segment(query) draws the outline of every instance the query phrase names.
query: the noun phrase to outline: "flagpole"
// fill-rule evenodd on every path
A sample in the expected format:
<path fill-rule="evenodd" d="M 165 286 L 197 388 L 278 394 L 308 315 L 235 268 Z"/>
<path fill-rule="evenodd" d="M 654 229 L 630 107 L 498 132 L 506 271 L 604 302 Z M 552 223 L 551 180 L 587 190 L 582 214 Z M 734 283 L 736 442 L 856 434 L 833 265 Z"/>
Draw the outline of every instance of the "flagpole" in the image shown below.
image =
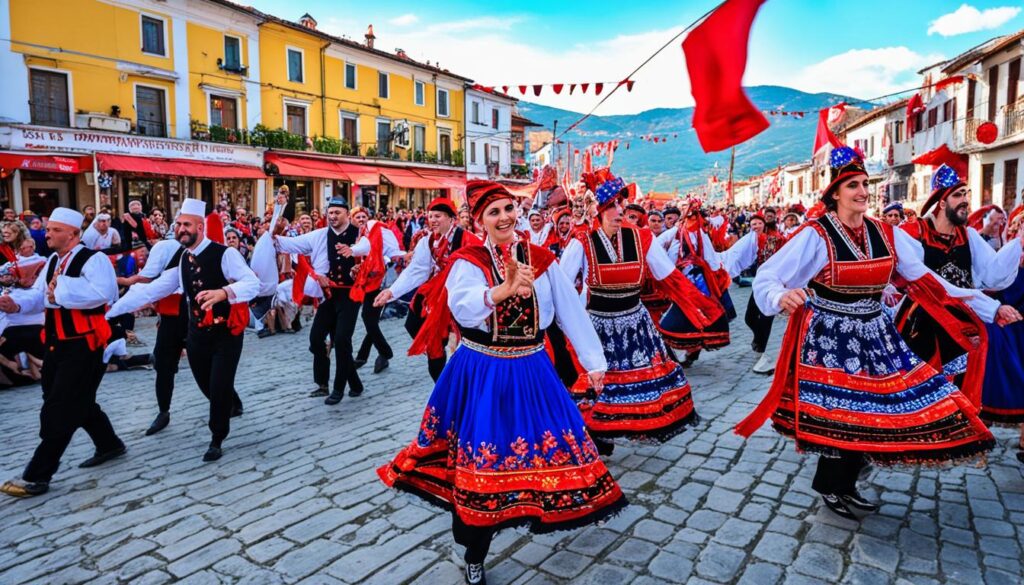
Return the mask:
<path fill-rule="evenodd" d="M 733 177 L 735 158 L 735 145 L 731 149 L 730 162 L 728 180 L 728 204 L 734 204 L 733 191 Z"/>

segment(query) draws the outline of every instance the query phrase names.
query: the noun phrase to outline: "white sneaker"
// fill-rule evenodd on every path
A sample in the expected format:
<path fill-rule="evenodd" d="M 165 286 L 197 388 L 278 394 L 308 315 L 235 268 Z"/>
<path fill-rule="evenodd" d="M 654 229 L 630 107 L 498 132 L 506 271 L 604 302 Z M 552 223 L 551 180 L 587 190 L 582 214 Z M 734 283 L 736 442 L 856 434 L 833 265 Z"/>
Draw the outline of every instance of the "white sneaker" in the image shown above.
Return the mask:
<path fill-rule="evenodd" d="M 482 563 L 477 564 L 475 563 L 467 563 L 465 569 L 465 577 L 467 585 L 486 585 L 486 580 L 484 566 Z"/>
<path fill-rule="evenodd" d="M 753 367 L 753 372 L 759 374 L 770 374 L 774 372 L 776 359 L 775 356 L 766 352 L 760 355 L 762 356 Z"/>

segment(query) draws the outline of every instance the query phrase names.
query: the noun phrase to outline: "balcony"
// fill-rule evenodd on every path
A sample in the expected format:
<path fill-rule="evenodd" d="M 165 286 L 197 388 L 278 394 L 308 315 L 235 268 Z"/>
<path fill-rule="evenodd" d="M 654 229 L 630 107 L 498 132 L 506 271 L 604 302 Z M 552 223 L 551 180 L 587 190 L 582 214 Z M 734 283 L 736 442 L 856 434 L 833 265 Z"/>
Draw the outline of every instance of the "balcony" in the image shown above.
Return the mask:
<path fill-rule="evenodd" d="M 1024 96 L 1013 103 L 1002 107 L 996 118 L 995 123 L 998 130 L 996 140 L 990 145 L 982 144 L 977 138 L 977 130 L 979 126 L 987 122 L 988 120 L 977 118 L 969 118 L 965 120 L 965 133 L 963 137 L 958 137 L 960 145 L 969 151 L 979 151 L 1001 146 L 1007 143 L 1016 142 L 1024 138 Z"/>

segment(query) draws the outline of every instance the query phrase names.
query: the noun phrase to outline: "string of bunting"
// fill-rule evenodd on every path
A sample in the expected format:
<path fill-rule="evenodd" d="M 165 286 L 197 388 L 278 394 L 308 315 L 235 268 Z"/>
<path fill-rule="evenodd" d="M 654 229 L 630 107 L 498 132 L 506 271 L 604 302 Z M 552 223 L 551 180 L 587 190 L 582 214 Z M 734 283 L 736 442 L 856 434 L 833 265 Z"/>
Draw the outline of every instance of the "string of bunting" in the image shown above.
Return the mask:
<path fill-rule="evenodd" d="M 531 89 L 534 96 L 540 96 L 545 88 L 550 88 L 557 96 L 568 90 L 568 95 L 573 95 L 578 88 L 581 95 L 587 93 L 592 87 L 594 95 L 601 95 L 606 87 L 615 87 L 624 86 L 628 93 L 632 91 L 635 81 L 630 79 L 626 79 L 621 81 L 603 82 L 569 83 L 529 84 L 503 85 L 487 86 L 480 85 L 474 86 L 479 90 L 491 93 L 498 91 L 509 96 L 511 90 L 517 89 L 521 95 L 526 95 Z"/>

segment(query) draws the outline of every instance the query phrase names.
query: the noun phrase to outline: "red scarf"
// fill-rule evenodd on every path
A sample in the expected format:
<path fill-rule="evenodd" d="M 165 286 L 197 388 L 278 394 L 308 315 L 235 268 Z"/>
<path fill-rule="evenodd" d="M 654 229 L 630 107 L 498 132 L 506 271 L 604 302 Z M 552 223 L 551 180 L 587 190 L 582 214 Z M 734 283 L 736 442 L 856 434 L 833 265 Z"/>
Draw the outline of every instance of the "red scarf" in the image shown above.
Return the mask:
<path fill-rule="evenodd" d="M 370 251 L 367 257 L 361 262 L 355 282 L 350 292 L 350 299 L 355 302 L 362 303 L 367 292 L 371 292 L 379 289 L 386 273 L 383 255 L 383 248 L 382 227 L 379 221 L 374 223 L 367 236 L 370 243 Z"/>

